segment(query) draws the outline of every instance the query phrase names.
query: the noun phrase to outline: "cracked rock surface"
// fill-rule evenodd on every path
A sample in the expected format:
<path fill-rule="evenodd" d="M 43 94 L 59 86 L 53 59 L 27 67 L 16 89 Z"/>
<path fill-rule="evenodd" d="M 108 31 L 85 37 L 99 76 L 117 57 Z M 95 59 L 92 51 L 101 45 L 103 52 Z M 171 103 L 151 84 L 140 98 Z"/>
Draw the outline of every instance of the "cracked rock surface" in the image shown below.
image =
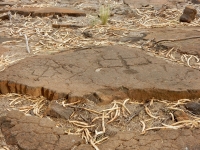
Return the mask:
<path fill-rule="evenodd" d="M 194 27 L 184 28 L 180 27 L 175 29 L 171 28 L 160 28 L 150 29 L 152 30 L 148 32 L 150 33 L 143 39 L 147 39 L 147 40 L 156 38 L 155 39 L 156 42 L 160 41 L 160 44 L 167 47 L 173 47 L 177 48 L 180 52 L 180 53 L 184 53 L 189 54 L 200 56 L 200 51 L 199 49 L 200 47 L 198 43 L 199 43 L 199 35 L 200 31 L 198 27 Z M 186 40 L 189 39 L 189 42 Z M 175 41 L 172 40 L 175 39 Z M 163 40 L 165 41 L 162 41 Z"/>
<path fill-rule="evenodd" d="M 83 140 L 79 136 L 75 135 L 68 135 L 64 134 L 64 129 L 56 127 L 56 123 L 48 118 L 41 118 L 33 116 L 26 116 L 21 112 L 15 110 L 9 112 L 6 117 L 1 117 L 1 129 L 4 136 L 8 145 L 15 146 L 15 149 L 38 150 L 42 150 L 46 149 L 51 150 L 66 150 L 70 149 L 81 150 L 93 150 L 92 146 L 85 144 Z M 200 129 L 190 129 L 174 130 L 164 129 L 162 130 L 154 131 L 150 131 L 142 136 L 138 131 L 123 132 L 119 132 L 114 136 L 104 143 L 99 145 L 99 149 L 104 149 L 111 150 L 115 149 L 120 150 L 127 150 L 134 149 L 138 150 L 140 149 L 145 150 L 149 149 L 158 150 L 162 149 L 169 150 L 173 149 L 174 150 L 187 149 L 192 150 L 196 150 L 200 149 L 200 143 L 199 145 L 200 135 Z"/>
<path fill-rule="evenodd" d="M 33 0 L 1 0 L 0 5 L 1 10 L 0 55 L 0 61 L 4 64 L 0 66 L 0 150 L 90 150 L 94 149 L 82 133 L 78 133 L 75 129 L 83 130 L 80 126 L 76 128 L 68 122 L 76 120 L 92 125 L 92 119 L 97 116 L 87 110 L 99 110 L 101 106 L 106 108 L 116 100 L 131 100 L 130 105 L 136 101 L 145 103 L 127 106 L 131 113 L 126 118 L 122 109 L 116 109 L 116 113 L 111 113 L 110 118 L 114 118 L 120 110 L 122 114 L 109 126 L 109 118 L 105 119 L 106 133 L 96 137 L 99 141 L 107 135 L 108 139 L 97 145 L 100 150 L 180 150 L 200 150 L 200 138 L 199 121 L 190 120 L 192 113 L 199 117 L 200 111 L 199 103 L 200 91 L 200 64 L 199 27 L 200 9 L 199 0 L 113 0 L 108 26 L 102 27 L 99 21 L 100 6 L 105 2 L 94 0 L 59 0 L 55 1 Z M 29 110 L 30 115 L 25 115 L 21 112 L 11 109 L 18 109 L 25 112 L 26 104 L 30 106 L 35 104 L 24 101 L 19 97 L 6 98 L 7 93 L 29 95 L 37 98 L 43 96 L 52 101 L 48 105 L 45 100 L 44 107 L 48 106 L 43 118 L 32 116 L 35 110 Z M 162 105 L 154 103 L 154 107 L 147 107 L 152 111 L 152 115 L 159 116 L 156 120 L 148 117 L 143 107 L 147 101 L 155 99 L 173 101 L 190 99 L 192 101 L 185 105 L 185 109 L 178 108 L 170 111 Z M 186 5 L 195 3 L 194 8 L 197 12 L 195 19 L 188 24 L 179 23 L 180 16 Z M 164 124 L 171 125 L 178 122 L 191 121 L 191 128 L 185 125 L 182 129 L 172 130 L 166 129 L 147 130 L 151 127 L 158 127 Z M 88 127 L 88 132 L 100 131 L 102 125 L 98 121 L 94 129 Z M 27 53 L 24 36 L 27 33 L 31 53 Z M 147 133 L 141 132 L 144 126 L 141 122 L 145 123 Z M 64 105 L 78 104 L 82 106 L 66 107 Z M 62 106 L 57 104 L 58 100 L 64 100 Z M 94 27 L 99 24 L 98 28 Z"/>
<path fill-rule="evenodd" d="M 200 135 L 199 129 L 192 130 L 188 129 L 184 129 L 184 131 L 180 130 L 161 130 L 154 132 L 153 131 L 145 135 L 140 135 L 137 133 L 132 132 L 126 133 L 119 133 L 109 141 L 108 142 L 101 145 L 100 149 L 107 149 L 111 150 L 115 149 L 120 150 L 140 150 L 138 149 L 145 150 L 150 150 L 148 149 L 157 150 L 163 149 L 165 150 L 169 150 L 173 149 L 174 150 L 187 149 L 192 150 L 196 150 L 200 149 L 200 145 L 198 141 L 199 139 L 199 133 Z M 195 140 L 198 139 L 197 141 Z"/>
<path fill-rule="evenodd" d="M 1 120 L 1 130 L 5 137 L 7 145 L 16 145 L 20 149 L 34 150 L 35 149 L 39 150 L 49 149 L 47 150 L 62 149 L 71 149 L 75 146 L 80 145 L 83 141 L 79 136 L 71 135 L 66 135 L 64 134 L 64 130 L 62 128 L 58 128 L 56 127 L 56 123 L 47 118 L 41 118 L 33 116 L 25 116 L 22 112 L 16 111 L 10 111 L 7 115 L 6 117 L 2 117 Z"/>
<path fill-rule="evenodd" d="M 67 52 L 63 52 L 52 55 L 41 56 L 37 56 L 25 59 L 16 64 L 9 67 L 4 72 L 0 72 L 0 90 L 3 94 L 11 92 L 38 96 L 42 95 L 50 99 L 56 99 L 64 97 L 81 97 L 88 94 L 97 92 L 96 95 L 101 98 L 102 102 L 108 101 L 112 101 L 113 98 L 108 98 L 108 95 L 112 95 L 113 90 L 109 93 L 104 92 L 102 89 L 110 88 L 115 89 L 123 86 L 127 88 L 127 90 L 123 92 L 122 90 L 118 89 L 123 94 L 118 94 L 134 99 L 145 100 L 149 98 L 155 97 L 159 99 L 163 99 L 174 100 L 182 98 L 198 98 L 200 95 L 199 85 L 200 81 L 199 71 L 191 68 L 178 65 L 150 56 L 144 52 L 135 48 L 129 48 L 121 46 L 113 46 L 111 47 L 107 47 L 97 48 Z"/>

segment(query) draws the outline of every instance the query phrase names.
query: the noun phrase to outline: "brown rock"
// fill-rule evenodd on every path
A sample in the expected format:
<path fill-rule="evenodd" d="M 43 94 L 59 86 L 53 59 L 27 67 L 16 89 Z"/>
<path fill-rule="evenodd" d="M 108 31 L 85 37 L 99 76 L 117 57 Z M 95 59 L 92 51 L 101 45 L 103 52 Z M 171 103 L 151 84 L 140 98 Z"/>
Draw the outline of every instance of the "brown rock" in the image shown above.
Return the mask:
<path fill-rule="evenodd" d="M 52 101 L 49 105 L 46 112 L 46 115 L 48 115 L 52 117 L 59 118 L 63 118 L 68 120 L 73 111 L 73 109 L 68 107 L 66 108 L 59 104 L 54 101 Z"/>
<path fill-rule="evenodd" d="M 71 149 L 76 146 L 80 145 L 83 141 L 79 136 L 73 135 L 65 135 L 64 132 L 63 128 L 61 128 L 55 127 L 55 122 L 50 120 L 46 118 L 42 118 L 30 116 L 26 116 L 22 113 L 18 111 L 11 111 L 6 115 L 8 116 L 2 117 L 0 119 L 0 127 L 3 134 L 6 140 L 6 143 L 10 145 L 14 145 L 18 147 L 20 149 L 28 150 L 35 149 L 42 150 L 46 149 L 50 150 L 59 149 L 57 150 L 64 149 Z"/>
<path fill-rule="evenodd" d="M 183 13 L 180 18 L 180 22 L 185 22 L 189 23 L 195 19 L 197 12 L 197 10 L 192 6 L 186 6 L 183 12 Z"/>
<path fill-rule="evenodd" d="M 184 107 L 193 113 L 197 115 L 200 115 L 200 103 L 194 102 L 189 102 L 185 105 L 186 106 Z"/>
<path fill-rule="evenodd" d="M 198 37 L 200 33 L 199 27 L 178 27 L 174 28 L 168 27 L 170 28 L 152 28 L 151 31 L 148 32 L 146 37 L 144 37 L 144 40 L 150 40 L 155 39 L 156 42 L 162 40 L 166 40 L 175 39 L 173 40 L 180 39 L 186 39 L 189 37 Z M 176 41 L 172 42 L 171 41 L 167 42 L 168 41 L 159 43 L 159 45 L 170 48 L 170 49 L 173 47 L 179 49 L 181 54 L 187 54 L 198 55 L 196 56 L 200 57 L 200 49 L 199 38 L 193 39 Z"/>
<path fill-rule="evenodd" d="M 61 135 L 59 141 L 57 145 L 57 149 L 59 150 L 60 149 L 67 149 L 65 150 L 71 149 L 75 146 L 77 146 L 81 144 L 82 142 L 83 144 L 83 140 L 79 137 L 75 135 L 71 135 L 65 136 L 66 135 Z"/>
<path fill-rule="evenodd" d="M 90 30 L 86 30 L 82 33 L 85 38 L 92 38 L 93 36 L 92 32 Z"/>
<path fill-rule="evenodd" d="M 59 23 L 55 24 L 52 24 L 52 27 L 55 28 L 59 28 L 63 27 L 77 29 L 78 28 L 82 28 L 83 26 L 72 24 L 68 24 Z"/>
<path fill-rule="evenodd" d="M 62 128 L 59 128 L 57 129 L 57 130 L 47 127 L 42 127 L 37 124 L 29 122 L 25 123 L 23 123 L 18 120 L 20 122 L 15 122 L 15 124 L 12 123 L 14 126 L 10 129 L 9 130 L 11 134 L 15 136 L 20 133 L 28 133 L 33 132 L 37 134 L 58 134 L 62 133 L 63 134 L 63 132 L 62 132 L 61 132 Z M 59 129 L 61 129 L 60 131 L 58 130 Z M 39 117 L 38 119 L 40 119 Z"/>
<path fill-rule="evenodd" d="M 56 15 L 63 16 L 61 15 L 77 16 L 75 17 L 82 16 L 86 16 L 86 14 L 82 11 L 74 9 L 69 8 L 57 7 L 50 7 L 38 8 L 34 7 L 26 8 L 28 7 L 24 7 L 22 8 L 12 8 L 10 9 L 11 13 L 16 13 L 26 16 L 30 14 L 34 17 L 34 16 L 38 16 L 42 17 L 52 15 Z"/>
<path fill-rule="evenodd" d="M 181 111 L 175 111 L 174 114 L 176 120 L 178 121 L 189 120 L 189 118 L 187 114 L 185 112 Z"/>
<path fill-rule="evenodd" d="M 82 144 L 85 142 L 78 136 L 74 135 L 70 135 L 60 134 L 54 130 L 48 127 L 42 127 L 38 125 L 37 121 L 33 123 L 28 123 L 28 120 L 32 121 L 32 119 L 27 119 L 27 124 L 20 121 L 32 116 L 22 116 L 23 119 L 18 119 L 12 115 L 18 111 L 10 111 L 10 118 L 6 117 L 2 117 L 0 127 L 6 139 L 7 144 L 17 145 L 18 149 L 29 150 L 35 149 L 36 150 L 69 150 L 67 149 L 87 150 L 94 149 L 91 145 L 87 144 Z M 186 128 L 177 130 L 170 129 L 150 130 L 145 134 L 141 135 L 139 131 L 128 130 L 127 132 L 119 131 L 117 135 L 112 137 L 102 143 L 97 145 L 100 150 L 130 150 L 134 149 L 141 150 L 149 149 L 156 150 L 162 149 L 166 150 L 177 149 L 182 149 L 199 150 L 200 146 L 199 144 L 200 138 L 200 132 L 199 128 L 185 129 Z M 13 117 L 17 120 L 15 124 L 11 124 L 11 120 Z M 49 131 L 50 132 L 46 133 L 40 130 Z M 39 120 L 42 119 L 38 117 Z"/>
<path fill-rule="evenodd" d="M 196 4 L 200 4 L 200 0 L 192 0 L 192 3 Z"/>
<path fill-rule="evenodd" d="M 39 140 L 40 139 L 42 139 L 40 135 L 33 132 L 21 132 L 23 133 L 19 133 L 16 137 L 17 142 L 20 149 L 25 149 L 23 150 L 32 149 L 36 149 L 38 148 L 40 143 Z"/>
<path fill-rule="evenodd" d="M 199 88 L 200 80 L 199 71 L 192 68 L 181 66 L 178 64 L 169 63 L 162 59 L 159 59 L 146 54 L 147 53 L 136 48 L 130 48 L 122 46 L 108 46 L 110 47 L 96 48 L 83 50 L 79 50 L 72 52 L 67 52 L 57 53 L 53 55 L 41 55 L 24 59 L 15 64 L 12 65 L 2 72 L 0 72 L 0 91 L 4 94 L 14 91 L 18 93 L 26 94 L 27 91 L 34 91 L 33 89 L 37 88 L 41 89 L 41 92 L 29 92 L 29 94 L 41 93 L 41 96 L 44 96 L 50 100 L 60 98 L 67 98 L 67 102 L 75 102 L 79 101 L 84 102 L 86 101 L 85 95 L 92 93 L 95 93 L 100 99 L 100 103 L 108 103 L 115 99 L 123 99 L 127 98 L 136 99 L 142 101 L 153 98 L 175 100 L 183 98 L 187 98 L 191 99 L 200 97 L 200 86 Z M 34 88 L 31 90 L 26 90 L 28 86 Z M 125 91 L 119 89 L 119 87 L 125 87 Z M 174 37 L 164 33 L 162 34 L 170 37 Z M 158 34 L 160 33 L 156 32 L 154 33 Z"/>

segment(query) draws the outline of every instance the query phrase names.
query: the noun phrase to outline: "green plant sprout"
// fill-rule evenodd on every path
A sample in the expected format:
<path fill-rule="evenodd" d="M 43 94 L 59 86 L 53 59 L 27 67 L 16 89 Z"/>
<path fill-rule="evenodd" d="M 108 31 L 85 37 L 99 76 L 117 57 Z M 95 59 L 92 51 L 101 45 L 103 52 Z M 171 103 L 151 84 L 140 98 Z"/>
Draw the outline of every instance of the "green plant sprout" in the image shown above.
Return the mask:
<path fill-rule="evenodd" d="M 100 18 L 102 25 L 108 24 L 107 23 L 110 16 L 110 7 L 108 6 L 104 6 L 104 5 L 100 7 L 100 12 L 99 16 L 100 14 Z"/>

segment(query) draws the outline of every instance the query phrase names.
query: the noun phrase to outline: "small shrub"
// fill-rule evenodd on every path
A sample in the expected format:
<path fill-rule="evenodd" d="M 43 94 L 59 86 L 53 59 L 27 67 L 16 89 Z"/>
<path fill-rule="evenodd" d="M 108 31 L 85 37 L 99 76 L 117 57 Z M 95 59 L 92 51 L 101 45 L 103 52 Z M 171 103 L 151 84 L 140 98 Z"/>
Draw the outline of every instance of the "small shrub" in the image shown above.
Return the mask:
<path fill-rule="evenodd" d="M 111 7 L 107 6 L 102 5 L 100 8 L 100 14 L 99 14 L 101 21 L 102 25 L 108 24 L 107 23 L 110 16 L 110 8 Z"/>

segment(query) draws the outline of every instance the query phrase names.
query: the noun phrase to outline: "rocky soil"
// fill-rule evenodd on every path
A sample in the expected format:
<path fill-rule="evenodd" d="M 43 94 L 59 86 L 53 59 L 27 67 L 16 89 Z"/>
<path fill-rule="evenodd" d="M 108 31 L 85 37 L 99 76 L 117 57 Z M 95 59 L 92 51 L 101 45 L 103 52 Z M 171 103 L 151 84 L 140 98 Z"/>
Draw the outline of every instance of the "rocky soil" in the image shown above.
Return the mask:
<path fill-rule="evenodd" d="M 200 145 L 200 115 L 200 90 L 199 86 L 200 80 L 200 52 L 199 47 L 200 0 L 189 1 L 181 0 L 170 1 L 166 0 L 112 0 L 108 1 L 88 0 L 59 0 L 53 1 L 37 0 L 33 1 L 29 0 L 7 0 L 0 2 L 0 91 L 0 126 L 1 130 L 0 137 L 0 149 L 21 150 L 40 150 L 47 149 L 51 150 L 75 149 L 79 150 L 98 149 L 118 150 L 122 149 L 149 150 L 171 149 L 176 150 L 200 150 Z M 105 25 L 101 19 L 104 13 L 109 13 L 108 21 Z"/>

